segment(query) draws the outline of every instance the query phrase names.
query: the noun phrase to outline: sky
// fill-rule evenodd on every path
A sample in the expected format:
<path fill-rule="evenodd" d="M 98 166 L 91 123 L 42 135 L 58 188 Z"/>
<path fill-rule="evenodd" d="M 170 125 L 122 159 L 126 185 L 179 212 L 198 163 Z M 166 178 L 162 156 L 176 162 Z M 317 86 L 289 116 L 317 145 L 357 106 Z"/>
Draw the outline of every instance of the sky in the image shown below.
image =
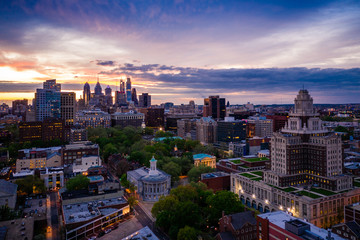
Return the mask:
<path fill-rule="evenodd" d="M 177 104 L 186 103 L 192 100 L 199 104 L 203 104 L 203 98 L 213 94 L 223 96 L 233 104 L 243 104 L 247 102 L 258 104 L 279 104 L 292 103 L 299 89 L 304 87 L 310 91 L 315 103 L 360 103 L 360 1 L 333 1 L 315 0 L 291 1 L 285 0 L 267 1 L 204 1 L 200 0 L 150 1 L 92 0 L 86 1 L 64 0 L 12 0 L 0 2 L 0 103 L 22 98 L 33 98 L 36 87 L 40 89 L 45 79 L 57 79 L 65 91 L 76 91 L 78 99 L 82 94 L 83 84 L 88 81 L 93 89 L 98 77 L 103 89 L 108 85 L 115 91 L 120 80 L 130 76 L 138 94 L 145 92 L 151 93 L 153 103 L 173 102 Z"/>

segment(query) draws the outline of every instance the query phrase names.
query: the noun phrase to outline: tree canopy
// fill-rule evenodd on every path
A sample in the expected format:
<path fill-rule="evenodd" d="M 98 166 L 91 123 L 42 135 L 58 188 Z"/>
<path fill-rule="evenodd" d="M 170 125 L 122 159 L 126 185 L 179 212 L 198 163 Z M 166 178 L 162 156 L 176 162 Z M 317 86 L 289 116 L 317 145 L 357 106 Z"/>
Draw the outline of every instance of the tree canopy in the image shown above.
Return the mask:
<path fill-rule="evenodd" d="M 23 195 L 40 194 L 45 193 L 46 189 L 45 185 L 43 180 L 36 176 L 27 176 L 26 178 L 20 179 L 15 182 L 18 186 L 18 193 L 19 195 Z"/>
<path fill-rule="evenodd" d="M 168 233 L 172 239 L 194 239 L 193 236 L 197 236 L 207 232 L 218 224 L 218 220 L 221 216 L 222 211 L 224 211 L 228 214 L 243 211 L 243 207 L 237 195 L 231 192 L 225 191 L 221 191 L 214 194 L 210 189 L 209 191 L 204 183 L 198 182 L 172 189 L 169 196 L 163 197 L 153 206 L 152 211 L 153 216 L 156 217 L 156 225 Z M 192 226 L 191 228 L 187 226 Z"/>
<path fill-rule="evenodd" d="M 72 178 L 67 181 L 66 186 L 67 190 L 72 191 L 74 190 L 87 189 L 90 181 L 87 177 L 81 174 L 82 175 L 78 175 Z"/>

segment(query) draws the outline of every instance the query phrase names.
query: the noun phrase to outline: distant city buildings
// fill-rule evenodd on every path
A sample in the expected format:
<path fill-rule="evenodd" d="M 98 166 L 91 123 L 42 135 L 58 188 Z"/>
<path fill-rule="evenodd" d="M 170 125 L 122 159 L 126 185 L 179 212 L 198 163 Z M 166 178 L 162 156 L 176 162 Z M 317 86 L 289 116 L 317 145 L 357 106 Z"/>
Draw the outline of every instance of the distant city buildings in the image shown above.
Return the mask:
<path fill-rule="evenodd" d="M 102 127 L 107 128 L 111 126 L 111 117 L 109 113 L 104 112 L 99 109 L 96 109 L 92 110 L 86 110 L 80 111 L 76 113 L 76 124 L 77 124 L 84 128 L 93 127 L 91 128 Z"/>
<path fill-rule="evenodd" d="M 151 95 L 150 95 L 147 93 L 142 93 L 142 95 L 139 95 L 139 107 L 146 108 L 152 107 L 151 106 Z"/>
<path fill-rule="evenodd" d="M 61 88 L 60 84 L 57 84 L 55 79 L 52 80 L 46 80 L 43 85 L 43 89 L 37 89 L 35 95 L 36 122 L 37 121 L 41 121 L 52 118 L 61 118 L 61 109 L 60 111 L 61 103 L 61 94 L 60 92 Z"/>
<path fill-rule="evenodd" d="M 205 117 L 211 117 L 216 120 L 222 120 L 224 119 L 226 115 L 226 111 L 225 98 L 221 98 L 218 96 L 209 96 L 209 98 L 204 98 L 203 115 Z"/>
<path fill-rule="evenodd" d="M 203 117 L 198 120 L 197 119 L 196 125 L 197 141 L 198 139 L 201 143 L 206 144 L 213 143 L 217 141 L 217 122 L 213 119 L 210 117 Z"/>
<path fill-rule="evenodd" d="M 225 120 L 217 122 L 217 141 L 220 142 L 239 142 L 246 139 L 246 122 L 244 121 L 236 120 L 232 117 L 225 117 Z"/>
<path fill-rule="evenodd" d="M 118 112 L 113 113 L 115 114 L 111 114 L 111 125 L 114 126 L 119 126 L 122 128 L 127 127 L 125 126 L 141 127 L 145 120 L 144 114 L 132 111 L 124 113 Z"/>

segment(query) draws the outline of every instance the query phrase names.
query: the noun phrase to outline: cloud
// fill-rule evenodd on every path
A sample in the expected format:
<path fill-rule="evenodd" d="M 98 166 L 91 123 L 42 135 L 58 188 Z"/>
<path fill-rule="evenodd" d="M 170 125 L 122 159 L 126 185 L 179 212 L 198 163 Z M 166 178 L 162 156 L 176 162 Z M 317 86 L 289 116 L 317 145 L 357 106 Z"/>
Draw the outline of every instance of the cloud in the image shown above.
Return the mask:
<path fill-rule="evenodd" d="M 95 64 L 102 66 L 114 66 L 116 62 L 114 61 L 108 61 L 96 60 L 97 63 Z"/>

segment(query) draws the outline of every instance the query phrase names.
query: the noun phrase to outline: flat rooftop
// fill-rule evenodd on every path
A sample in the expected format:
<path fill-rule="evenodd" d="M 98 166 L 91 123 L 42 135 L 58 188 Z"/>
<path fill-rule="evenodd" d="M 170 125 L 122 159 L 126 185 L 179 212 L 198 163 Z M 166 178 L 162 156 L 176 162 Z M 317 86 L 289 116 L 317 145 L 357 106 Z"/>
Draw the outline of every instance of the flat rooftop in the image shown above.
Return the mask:
<path fill-rule="evenodd" d="M 70 224 L 80 222 L 87 221 L 101 215 L 107 215 L 118 210 L 117 208 L 110 208 L 114 205 L 124 204 L 128 202 L 122 197 L 118 198 L 111 198 L 100 200 L 86 202 L 71 204 L 63 205 L 63 209 L 64 217 L 65 224 Z M 101 209 L 98 208 L 101 207 Z"/>
<path fill-rule="evenodd" d="M 133 239 L 133 240 L 137 239 L 139 240 L 143 239 L 154 240 L 159 240 L 159 238 L 152 232 L 148 226 L 145 227 L 122 239 L 123 240 L 129 240 Z"/>
<path fill-rule="evenodd" d="M 64 146 L 64 150 L 79 149 L 97 148 L 98 148 L 98 145 L 91 142 L 83 142 L 79 143 L 69 144 Z"/>
<path fill-rule="evenodd" d="M 266 218 L 270 221 L 269 222 L 283 229 L 285 229 L 285 222 L 287 222 L 293 220 L 298 220 L 295 222 L 303 222 L 301 223 L 310 225 L 310 231 L 325 240 L 328 235 L 328 231 L 324 229 L 317 227 L 310 223 L 308 223 L 292 216 L 282 211 L 278 211 L 274 212 L 266 213 L 258 215 L 258 217 L 260 217 L 264 219 Z M 341 240 L 344 238 L 342 238 L 337 235 L 333 233 L 331 233 L 331 237 L 332 236 L 334 240 Z"/>
<path fill-rule="evenodd" d="M 201 178 L 204 179 L 214 178 L 218 177 L 229 176 L 230 174 L 223 172 L 214 172 L 210 173 L 205 173 L 201 175 Z"/>

